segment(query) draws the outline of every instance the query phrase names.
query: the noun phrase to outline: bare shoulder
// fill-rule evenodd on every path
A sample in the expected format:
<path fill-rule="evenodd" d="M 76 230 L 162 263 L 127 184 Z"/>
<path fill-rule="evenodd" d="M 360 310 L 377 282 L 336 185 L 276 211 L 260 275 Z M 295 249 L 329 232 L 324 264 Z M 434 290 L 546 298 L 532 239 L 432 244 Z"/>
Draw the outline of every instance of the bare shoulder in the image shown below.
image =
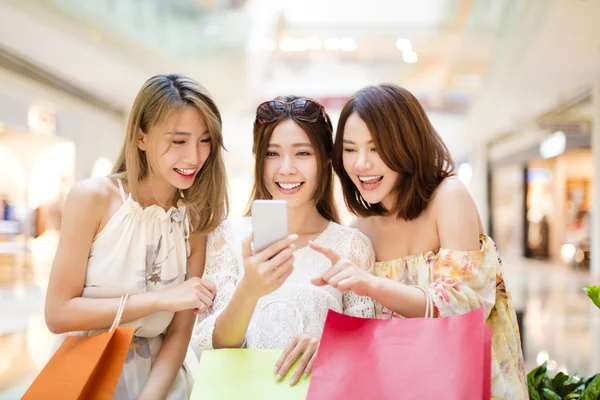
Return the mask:
<path fill-rule="evenodd" d="M 468 199 L 472 199 L 467 187 L 466 187 L 462 181 L 455 177 L 448 177 L 441 182 L 437 188 L 434 193 L 434 197 L 432 201 L 434 204 L 437 203 L 451 201 L 459 201 Z"/>
<path fill-rule="evenodd" d="M 436 222 L 440 239 L 441 246 L 458 250 L 472 250 L 478 248 L 478 241 L 479 235 L 483 233 L 482 225 L 476 205 L 466 186 L 457 178 L 452 177 L 446 179 L 440 184 L 435 193 L 432 202 L 432 209 Z"/>
<path fill-rule="evenodd" d="M 100 178 L 92 178 L 80 181 L 74 184 L 69 193 L 66 200 L 67 210 L 69 205 L 78 208 L 82 207 L 92 209 L 97 211 L 100 209 L 105 210 L 117 192 L 119 191 L 112 179 L 105 177 Z"/>
<path fill-rule="evenodd" d="M 470 213 L 477 214 L 477 208 L 473 199 L 468 189 L 458 178 L 451 177 L 445 179 L 440 184 L 434 193 L 434 196 L 431 204 L 433 213 L 438 217 L 442 214 L 454 212 L 463 213 L 465 212 Z"/>

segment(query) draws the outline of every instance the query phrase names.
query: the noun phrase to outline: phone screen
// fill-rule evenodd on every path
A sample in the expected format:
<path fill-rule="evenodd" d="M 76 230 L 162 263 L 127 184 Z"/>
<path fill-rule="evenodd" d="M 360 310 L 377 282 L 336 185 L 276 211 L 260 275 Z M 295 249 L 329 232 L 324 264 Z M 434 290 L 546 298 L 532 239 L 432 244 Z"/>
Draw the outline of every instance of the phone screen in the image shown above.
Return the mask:
<path fill-rule="evenodd" d="M 288 229 L 288 211 L 287 202 L 280 200 L 255 200 L 252 205 L 251 213 L 253 234 L 253 250 L 255 254 L 263 250 L 275 242 L 284 238 L 289 234 Z"/>

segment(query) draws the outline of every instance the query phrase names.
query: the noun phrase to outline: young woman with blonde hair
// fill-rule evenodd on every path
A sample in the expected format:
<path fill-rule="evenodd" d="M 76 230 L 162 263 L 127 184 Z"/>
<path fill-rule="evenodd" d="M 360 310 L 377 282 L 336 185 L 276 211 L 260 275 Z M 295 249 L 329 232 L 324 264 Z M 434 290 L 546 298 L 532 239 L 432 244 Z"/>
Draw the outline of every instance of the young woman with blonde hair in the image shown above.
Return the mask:
<path fill-rule="evenodd" d="M 173 74 L 152 77 L 142 87 L 133 104 L 123 147 L 112 176 L 79 182 L 72 189 L 66 201 L 60 240 L 52 268 L 46 302 L 46 323 L 52 332 L 59 334 L 58 346 L 66 335 L 94 335 L 107 330 L 112 325 L 122 294 L 130 295 L 123 314 L 122 325 L 136 329 L 116 391 L 115 399 L 185 399 L 191 394 L 192 380 L 184 363 L 196 314 L 211 306 L 215 293 L 214 285 L 201 279 L 204 267 L 206 236 L 220 224 L 227 212 L 226 177 L 221 153 L 222 139 L 220 112 L 204 88 L 189 78 Z"/>

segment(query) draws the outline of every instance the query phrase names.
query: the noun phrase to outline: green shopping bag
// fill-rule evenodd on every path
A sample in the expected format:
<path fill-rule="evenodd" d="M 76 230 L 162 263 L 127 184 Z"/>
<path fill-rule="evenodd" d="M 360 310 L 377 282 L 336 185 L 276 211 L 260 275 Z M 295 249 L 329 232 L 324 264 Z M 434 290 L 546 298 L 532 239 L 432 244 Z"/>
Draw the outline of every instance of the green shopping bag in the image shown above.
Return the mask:
<path fill-rule="evenodd" d="M 305 400 L 308 392 L 310 377 L 301 379 L 295 386 L 291 387 L 289 381 L 295 368 L 295 364 L 280 383 L 275 380 L 274 366 L 283 351 L 281 350 L 220 349 L 203 351 L 201 357 L 196 379 L 190 400 L 237 400 L 241 399 L 250 400 Z"/>

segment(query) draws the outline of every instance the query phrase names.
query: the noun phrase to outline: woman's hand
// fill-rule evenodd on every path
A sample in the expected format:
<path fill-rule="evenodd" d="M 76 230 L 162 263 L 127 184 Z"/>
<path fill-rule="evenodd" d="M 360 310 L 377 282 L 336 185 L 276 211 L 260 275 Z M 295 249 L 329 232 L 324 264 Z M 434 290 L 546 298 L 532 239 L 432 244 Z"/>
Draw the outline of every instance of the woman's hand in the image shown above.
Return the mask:
<path fill-rule="evenodd" d="M 197 277 L 193 277 L 173 288 L 164 291 L 156 292 L 159 300 L 160 308 L 165 311 L 172 312 L 177 312 L 191 309 L 195 309 L 195 314 L 202 313 L 211 306 L 216 293 L 216 289 L 215 285 Z"/>
<path fill-rule="evenodd" d="M 322 276 L 314 278 L 311 281 L 314 285 L 319 286 L 330 285 L 342 292 L 351 291 L 360 296 L 367 296 L 374 282 L 374 276 L 363 269 L 357 266 L 348 260 L 343 258 L 336 252 L 330 249 L 321 246 L 313 242 L 309 242 L 309 246 L 314 250 L 326 256 L 330 261 L 332 265 Z"/>
<path fill-rule="evenodd" d="M 295 335 L 290 342 L 288 346 L 275 365 L 276 379 L 279 381 L 285 377 L 294 363 L 299 359 L 296 369 L 290 381 L 290 385 L 294 385 L 299 381 L 301 377 L 307 377 L 312 371 L 317 352 L 320 342 L 320 334 L 314 333 L 308 333 L 302 332 Z"/>
<path fill-rule="evenodd" d="M 277 290 L 290 275 L 293 271 L 294 258 L 293 253 L 295 249 L 293 242 L 297 239 L 297 235 L 289 235 L 289 236 L 271 245 L 257 254 L 253 254 L 251 248 L 252 236 L 247 237 L 243 243 L 243 257 L 245 273 L 240 283 L 240 288 L 243 288 L 246 294 L 256 299 L 269 294 Z"/>

